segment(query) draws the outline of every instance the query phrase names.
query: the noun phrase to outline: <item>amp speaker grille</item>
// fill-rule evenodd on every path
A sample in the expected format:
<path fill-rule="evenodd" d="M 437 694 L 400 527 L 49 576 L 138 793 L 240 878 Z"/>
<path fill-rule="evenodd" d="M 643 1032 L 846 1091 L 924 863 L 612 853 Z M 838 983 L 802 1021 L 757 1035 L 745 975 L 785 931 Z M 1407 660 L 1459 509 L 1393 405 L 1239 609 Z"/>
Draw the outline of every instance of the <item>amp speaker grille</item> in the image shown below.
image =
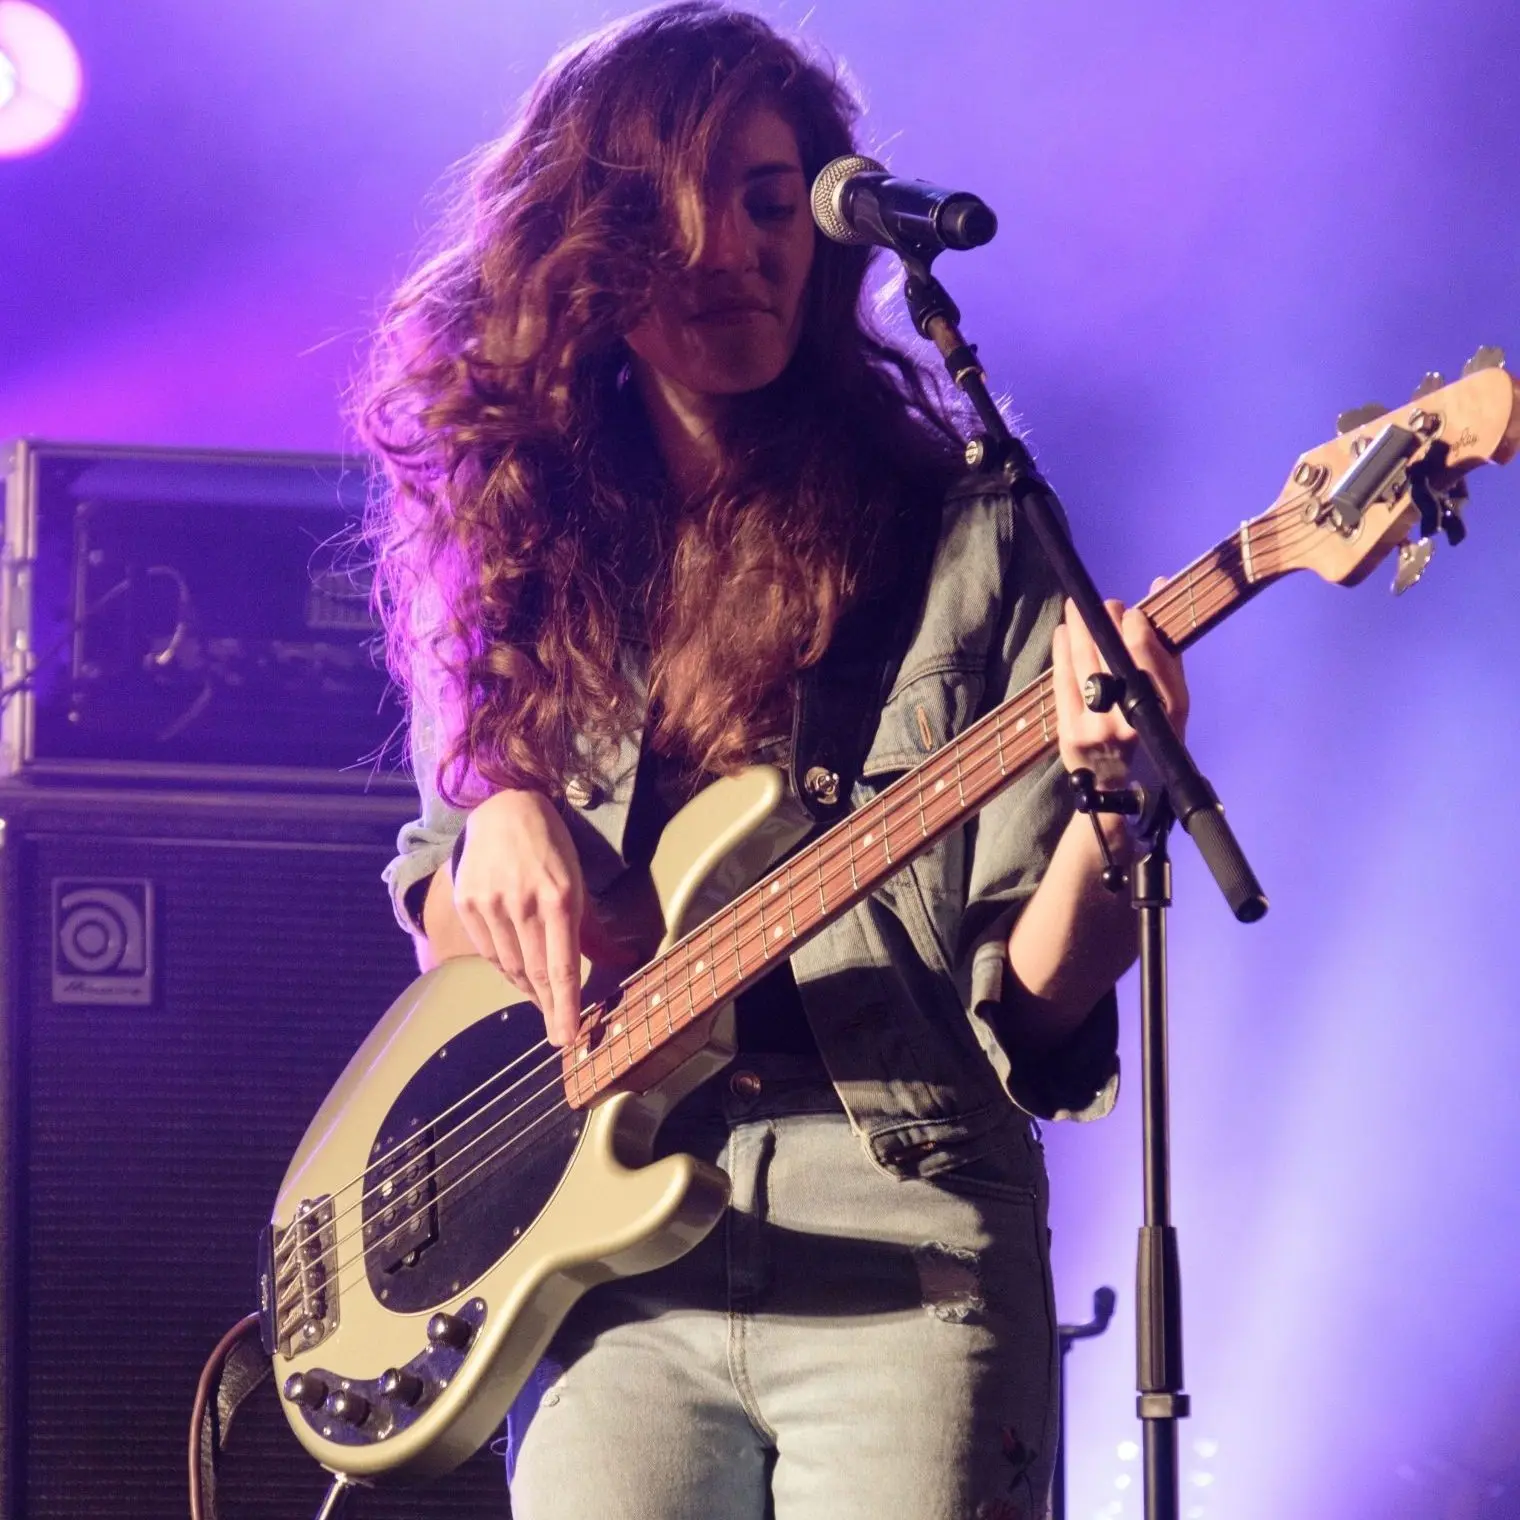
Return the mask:
<path fill-rule="evenodd" d="M 407 939 L 395 928 L 377 878 L 398 821 L 396 803 L 242 797 L 8 796 L 0 789 L 5 825 L 7 1098 L 12 1139 L 6 1173 L 12 1242 L 6 1286 L 6 1520 L 75 1520 L 94 1515 L 158 1520 L 185 1512 L 185 1440 L 197 1373 L 222 1331 L 253 1307 L 257 1239 L 285 1167 L 312 1113 L 369 1027 L 415 972 Z M 233 1427 L 219 1493 L 222 1520 L 283 1520 L 315 1513 L 326 1478 L 293 1439 L 268 1383 L 250 1399 Z M 60 1001 L 59 967 L 96 966 L 113 953 L 109 926 L 78 919 L 60 956 L 57 893 L 98 882 L 137 905 L 151 895 L 151 1000 L 140 1004 Z M 436 1484 L 364 1494 L 354 1502 L 367 1520 L 505 1514 L 501 1461 L 488 1451 Z"/>

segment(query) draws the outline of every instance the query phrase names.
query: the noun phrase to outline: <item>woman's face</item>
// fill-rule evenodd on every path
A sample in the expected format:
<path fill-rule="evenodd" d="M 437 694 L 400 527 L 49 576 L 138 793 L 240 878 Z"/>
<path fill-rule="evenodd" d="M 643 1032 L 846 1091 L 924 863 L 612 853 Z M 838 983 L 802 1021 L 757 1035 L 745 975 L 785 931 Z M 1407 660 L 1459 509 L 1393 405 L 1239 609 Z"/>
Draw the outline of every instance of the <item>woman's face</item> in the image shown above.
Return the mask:
<path fill-rule="evenodd" d="M 778 378 L 798 345 L 805 287 L 813 259 L 815 234 L 795 132 L 770 106 L 756 106 L 741 114 L 711 165 L 706 205 L 701 209 L 701 254 L 692 268 L 657 281 L 651 308 L 626 338 L 638 366 L 652 379 L 693 399 L 723 397 L 755 390 Z"/>

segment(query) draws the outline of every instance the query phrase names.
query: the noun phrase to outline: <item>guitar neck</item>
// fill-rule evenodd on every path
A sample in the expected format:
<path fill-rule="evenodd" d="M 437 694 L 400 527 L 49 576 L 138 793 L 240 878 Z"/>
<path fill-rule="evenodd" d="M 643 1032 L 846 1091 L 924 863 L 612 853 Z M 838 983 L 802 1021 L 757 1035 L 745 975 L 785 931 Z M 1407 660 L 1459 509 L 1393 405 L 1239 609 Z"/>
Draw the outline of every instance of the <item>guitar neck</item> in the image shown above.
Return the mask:
<path fill-rule="evenodd" d="M 980 811 L 995 795 L 1056 748 L 1056 707 L 1049 670 L 804 848 L 626 981 L 617 1006 L 589 1020 L 584 1039 L 564 1053 L 566 1095 L 573 1106 L 586 1106 L 747 988 L 903 866 Z M 1242 527 L 1139 603 L 1168 645 L 1182 651 L 1284 572 L 1279 547 L 1298 519 L 1282 505 Z"/>

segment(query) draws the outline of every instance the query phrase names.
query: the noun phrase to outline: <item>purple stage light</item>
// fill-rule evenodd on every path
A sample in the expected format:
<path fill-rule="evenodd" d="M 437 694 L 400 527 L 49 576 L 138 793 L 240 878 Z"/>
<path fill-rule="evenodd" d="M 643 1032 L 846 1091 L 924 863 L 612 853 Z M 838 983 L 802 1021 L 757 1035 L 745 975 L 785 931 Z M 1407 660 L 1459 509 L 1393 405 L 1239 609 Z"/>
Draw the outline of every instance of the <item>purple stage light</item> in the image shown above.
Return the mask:
<path fill-rule="evenodd" d="M 79 105 L 83 75 L 77 51 L 64 28 L 47 12 L 25 0 L 0 0 L 0 157 L 20 157 L 40 150 L 64 132 Z"/>

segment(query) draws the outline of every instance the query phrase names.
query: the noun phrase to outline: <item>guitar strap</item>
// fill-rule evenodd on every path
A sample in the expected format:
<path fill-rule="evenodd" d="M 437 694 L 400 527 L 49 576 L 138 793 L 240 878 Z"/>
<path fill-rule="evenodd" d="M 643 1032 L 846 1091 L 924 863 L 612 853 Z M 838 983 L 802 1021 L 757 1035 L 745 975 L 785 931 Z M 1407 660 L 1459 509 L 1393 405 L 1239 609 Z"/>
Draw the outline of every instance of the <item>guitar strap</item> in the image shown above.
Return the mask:
<path fill-rule="evenodd" d="M 268 1379 L 272 1371 L 271 1360 L 261 1345 L 256 1324 L 250 1323 L 227 1350 L 225 1359 L 216 1373 L 211 1396 L 205 1403 L 200 1430 L 199 1467 L 201 1510 L 204 1520 L 219 1520 L 218 1481 L 221 1470 L 220 1455 L 227 1448 L 234 1418 L 248 1397 Z"/>
<path fill-rule="evenodd" d="M 830 825 L 850 812 L 849 800 L 922 609 L 938 542 L 943 506 L 909 518 L 899 542 L 897 574 L 842 617 L 821 661 L 800 673 L 793 722 L 790 775 L 794 793 L 817 825 Z"/>

